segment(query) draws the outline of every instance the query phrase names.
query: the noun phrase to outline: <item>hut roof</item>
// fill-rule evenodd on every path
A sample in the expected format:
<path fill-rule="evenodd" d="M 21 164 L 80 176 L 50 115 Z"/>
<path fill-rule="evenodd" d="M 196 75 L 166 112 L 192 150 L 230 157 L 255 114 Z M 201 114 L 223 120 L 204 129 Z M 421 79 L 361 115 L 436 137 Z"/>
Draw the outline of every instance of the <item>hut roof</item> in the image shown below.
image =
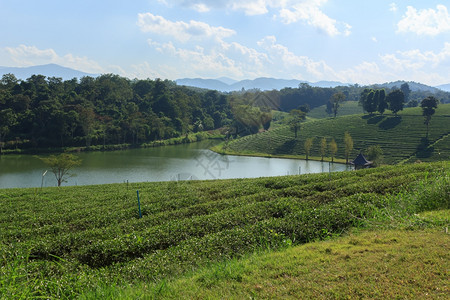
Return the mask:
<path fill-rule="evenodd" d="M 351 163 L 358 166 L 367 166 L 372 164 L 372 162 L 371 162 L 366 159 L 362 153 L 360 153 Z"/>

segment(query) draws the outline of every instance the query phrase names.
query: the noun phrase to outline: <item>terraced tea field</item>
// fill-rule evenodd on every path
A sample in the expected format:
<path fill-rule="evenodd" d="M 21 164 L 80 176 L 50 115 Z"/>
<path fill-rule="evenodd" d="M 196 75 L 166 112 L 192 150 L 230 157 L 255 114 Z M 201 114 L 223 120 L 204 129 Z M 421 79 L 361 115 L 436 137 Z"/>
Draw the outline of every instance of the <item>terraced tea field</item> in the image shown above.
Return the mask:
<path fill-rule="evenodd" d="M 449 156 L 448 137 L 450 133 L 450 104 L 439 106 L 431 120 L 428 139 L 426 139 L 426 129 L 420 108 L 412 108 L 406 109 L 397 116 L 389 115 L 355 115 L 317 120 L 303 123 L 297 139 L 295 139 L 293 131 L 287 126 L 245 137 L 230 142 L 223 148 L 215 151 L 233 154 L 241 154 L 250 155 L 254 154 L 269 155 L 291 155 L 305 157 L 304 144 L 305 140 L 311 137 L 316 138 L 309 156 L 319 157 L 319 141 L 324 136 L 329 143 L 334 137 L 338 146 L 337 158 L 344 159 L 344 131 L 349 132 L 354 142 L 354 149 L 351 155 L 352 160 L 361 150 L 365 150 L 372 145 L 379 145 L 384 153 L 384 163 L 393 164 L 408 161 L 413 162 L 417 160 L 433 160 L 444 159 Z M 430 147 L 435 143 L 434 147 Z"/>
<path fill-rule="evenodd" d="M 418 186 L 432 188 L 426 196 L 414 197 L 404 210 L 409 214 L 431 209 L 449 208 L 448 194 L 450 166 L 448 162 L 386 167 L 354 172 L 230 180 L 145 183 L 35 189 L 0 189 L 0 298 L 72 298 L 97 288 L 160 282 L 210 264 L 269 249 L 278 249 L 342 234 L 351 228 L 363 226 L 390 203 L 384 195 L 411 192 Z M 140 191 L 143 217 L 138 217 L 136 190 Z"/>

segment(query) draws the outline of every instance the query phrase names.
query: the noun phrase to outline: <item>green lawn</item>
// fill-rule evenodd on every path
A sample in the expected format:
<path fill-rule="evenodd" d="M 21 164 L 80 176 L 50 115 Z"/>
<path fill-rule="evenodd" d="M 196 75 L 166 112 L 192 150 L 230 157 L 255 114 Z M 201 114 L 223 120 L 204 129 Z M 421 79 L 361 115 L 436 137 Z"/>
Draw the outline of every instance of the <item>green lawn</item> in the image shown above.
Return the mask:
<path fill-rule="evenodd" d="M 133 292 L 159 296 L 168 282 L 221 262 L 226 264 L 251 255 L 335 237 L 356 228 L 370 227 L 387 222 L 397 227 L 407 223 L 410 229 L 428 227 L 433 223 L 418 220 L 414 214 L 435 209 L 449 209 L 449 180 L 450 164 L 446 163 L 414 164 L 378 168 L 360 171 L 233 180 L 147 183 L 122 184 L 36 189 L 0 189 L 0 299 L 38 298 L 74 298 L 86 294 L 91 298 L 115 298 L 123 292 L 126 299 L 131 285 Z M 266 281 L 254 287 L 262 292 L 261 297 L 266 297 L 266 283 L 276 279 L 274 275 L 261 273 Z M 200 286 L 215 286 L 214 275 L 206 275 Z M 138 218 L 136 192 L 140 190 L 143 218 Z M 318 255 L 326 262 L 337 249 Z M 379 284 L 367 278 L 367 291 Z M 245 282 L 246 276 L 238 274 L 236 278 Z M 238 299 L 248 293 L 244 291 L 235 295 Z M 436 274 L 440 281 L 446 274 Z M 219 280 L 222 265 L 218 264 Z M 419 275 L 414 280 L 427 279 Z M 432 281 L 425 286 L 434 286 Z M 274 293 L 274 297 L 285 295 Z"/>
<path fill-rule="evenodd" d="M 417 160 L 428 161 L 447 159 L 450 155 L 449 139 L 450 129 L 450 104 L 439 106 L 431 120 L 428 140 L 426 136 L 426 129 L 420 108 L 407 108 L 396 116 L 389 114 L 381 115 L 354 115 L 316 120 L 303 123 L 297 139 L 294 138 L 294 134 L 287 125 L 254 135 L 244 137 L 230 142 L 222 148 L 215 148 L 219 152 L 250 155 L 254 154 L 277 155 L 292 155 L 300 157 L 305 157 L 304 144 L 305 138 L 314 137 L 315 141 L 311 153 L 315 158 L 319 157 L 319 142 L 322 137 L 326 137 L 328 144 L 334 137 L 338 146 L 337 158 L 345 158 L 343 137 L 345 130 L 349 132 L 354 142 L 354 148 L 351 154 L 351 160 L 361 151 L 365 150 L 372 145 L 379 145 L 384 153 L 384 163 L 391 164 L 399 163 L 408 161 L 413 162 Z"/>

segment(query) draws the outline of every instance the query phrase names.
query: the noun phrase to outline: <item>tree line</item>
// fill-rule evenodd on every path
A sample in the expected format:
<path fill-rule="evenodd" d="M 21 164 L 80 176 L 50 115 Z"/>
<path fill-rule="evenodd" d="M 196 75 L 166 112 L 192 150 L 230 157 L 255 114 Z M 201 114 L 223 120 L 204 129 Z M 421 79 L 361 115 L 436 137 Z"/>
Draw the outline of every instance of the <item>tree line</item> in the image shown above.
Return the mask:
<path fill-rule="evenodd" d="M 130 80 L 117 75 L 107 74 L 96 78 L 86 77 L 64 81 L 60 78 L 35 75 L 23 81 L 16 79 L 14 75 L 8 74 L 3 76 L 0 82 L 0 142 L 6 141 L 22 148 L 81 146 L 128 143 L 133 144 L 181 136 L 188 133 L 218 128 L 231 123 L 232 113 L 225 95 L 216 91 L 196 90 L 178 86 L 173 82 L 166 80 Z"/>
<path fill-rule="evenodd" d="M 25 80 L 18 80 L 13 74 L 5 74 L 0 81 L 0 152 L 3 147 L 18 148 L 78 147 L 96 145 L 127 144 L 136 145 L 157 140 L 179 137 L 194 132 L 221 128 L 226 135 L 241 136 L 269 129 L 272 119 L 272 110 L 291 112 L 290 125 L 296 133 L 308 110 L 327 104 L 330 114 L 336 116 L 341 101 L 360 101 L 365 111 L 383 113 L 385 109 L 390 109 L 395 113 L 403 108 L 406 101 L 415 97 L 415 92 L 410 91 L 407 85 L 402 85 L 400 89 L 382 90 L 369 89 L 357 85 L 328 88 L 313 87 L 305 83 L 300 84 L 298 88 L 286 88 L 281 90 L 265 91 L 253 90 L 228 93 L 182 86 L 178 86 L 175 82 L 161 79 L 131 80 L 117 75 L 107 74 L 94 78 L 89 76 L 64 81 L 60 78 L 34 75 Z M 440 102 L 450 101 L 449 92 L 439 95 Z"/>

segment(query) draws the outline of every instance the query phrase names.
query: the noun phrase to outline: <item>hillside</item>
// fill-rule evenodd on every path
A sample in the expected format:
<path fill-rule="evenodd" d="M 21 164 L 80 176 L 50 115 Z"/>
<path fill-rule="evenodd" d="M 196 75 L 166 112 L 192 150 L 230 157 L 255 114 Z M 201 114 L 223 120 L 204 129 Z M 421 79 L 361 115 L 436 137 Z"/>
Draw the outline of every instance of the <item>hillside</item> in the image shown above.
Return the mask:
<path fill-rule="evenodd" d="M 346 101 L 340 105 L 337 116 L 344 116 L 349 115 L 360 114 L 364 113 L 362 108 L 357 101 Z M 330 115 L 326 113 L 326 105 L 322 105 L 313 109 L 308 113 L 308 117 L 314 118 L 317 119 L 328 118 L 331 116 Z"/>
<path fill-rule="evenodd" d="M 428 164 L 424 163 L 351 172 L 252 179 L 149 183 L 35 189 L 0 189 L 0 258 L 0 295 L 7 299 L 19 294 L 24 298 L 72 298 L 91 291 L 106 290 L 142 285 L 141 293 L 157 292 L 169 280 L 215 262 L 223 262 L 270 249 L 279 249 L 339 235 L 355 227 L 366 227 L 375 216 L 380 222 L 386 215 L 388 221 L 400 220 L 423 211 L 449 207 L 448 194 L 450 165 L 446 163 Z M 136 189 L 140 190 L 142 218 L 138 218 Z M 94 298 L 112 298 L 98 293 Z M 154 284 L 156 288 L 148 291 L 146 287 Z"/>
<path fill-rule="evenodd" d="M 407 161 L 412 162 L 417 160 L 428 161 L 450 159 L 449 137 L 450 129 L 450 104 L 439 106 L 431 120 L 428 140 L 426 140 L 426 127 L 423 123 L 423 119 L 420 108 L 409 108 L 400 113 L 398 117 L 388 114 L 382 116 L 378 115 L 352 115 L 311 121 L 303 123 L 298 138 L 294 139 L 294 132 L 286 126 L 231 141 L 222 148 L 214 149 L 219 152 L 223 151 L 232 154 L 259 155 L 290 155 L 304 157 L 304 141 L 310 137 L 314 137 L 315 141 L 312 148 L 311 156 L 319 157 L 319 140 L 324 136 L 329 143 L 333 137 L 336 141 L 338 146 L 337 158 L 345 159 L 343 138 L 345 130 L 349 132 L 354 142 L 354 148 L 350 156 L 352 160 L 361 150 L 365 150 L 372 145 L 379 145 L 384 153 L 384 163 L 393 164 Z"/>

